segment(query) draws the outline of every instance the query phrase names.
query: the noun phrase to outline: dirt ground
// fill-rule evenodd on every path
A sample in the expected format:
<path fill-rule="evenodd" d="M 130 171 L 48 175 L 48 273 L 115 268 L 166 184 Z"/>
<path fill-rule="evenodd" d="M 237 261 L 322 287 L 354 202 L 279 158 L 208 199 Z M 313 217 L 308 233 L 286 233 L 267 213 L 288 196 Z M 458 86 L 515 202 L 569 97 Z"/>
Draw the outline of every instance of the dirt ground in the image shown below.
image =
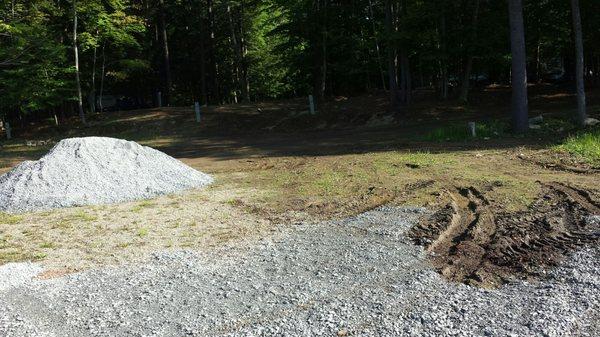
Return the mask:
<path fill-rule="evenodd" d="M 598 229 L 584 225 L 583 218 L 600 214 L 598 168 L 550 147 L 557 142 L 557 135 L 501 138 L 454 142 L 425 141 L 419 136 L 435 127 L 456 119 L 456 108 L 447 104 L 418 108 L 421 113 L 401 123 L 375 126 L 342 126 L 290 132 L 266 130 L 265 125 L 283 125 L 294 121 L 288 117 L 277 118 L 283 109 L 302 110 L 302 101 L 279 106 L 274 103 L 208 111 L 205 124 L 197 128 L 190 122 L 193 117 L 188 108 L 111 113 L 94 117 L 90 127 L 60 135 L 38 129 L 36 134 L 24 134 L 22 139 L 4 144 L 0 152 L 0 174 L 23 160 L 40 158 L 61 136 L 100 135 L 132 139 L 163 151 L 204 172 L 214 175 L 218 182 L 209 189 L 134 203 L 77 208 L 18 215 L 0 215 L 0 264 L 12 261 L 36 260 L 48 267 L 51 275 L 140 259 L 151 251 L 186 248 L 208 250 L 226 240 L 245 240 L 267 235 L 280 223 L 337 218 L 355 214 L 386 204 L 425 206 L 433 210 L 434 214 L 413 231 L 414 241 L 426 246 L 435 267 L 450 280 L 492 287 L 515 278 L 534 278 L 580 246 L 598 243 Z M 211 132 L 206 125 L 221 125 L 237 113 L 247 114 L 247 124 L 260 119 L 271 120 L 248 132 L 239 132 L 236 127 L 230 132 Z M 554 113 L 564 107 L 564 97 L 541 94 L 532 98 L 534 112 L 552 107 Z M 349 104 L 344 98 L 331 102 L 331 109 L 342 109 Z M 378 100 L 363 98 L 379 110 Z M 536 107 L 536 100 L 551 102 Z M 361 116 L 357 111 L 347 116 Z"/>
<path fill-rule="evenodd" d="M 484 287 L 495 287 L 518 278 L 531 280 L 541 277 L 549 267 L 557 266 L 568 254 L 586 245 L 596 245 L 600 240 L 600 220 L 591 218 L 600 214 L 600 204 L 597 191 L 593 197 L 590 192 L 558 183 L 543 183 L 541 196 L 526 209 L 518 212 L 507 212 L 503 206 L 487 199 L 486 195 L 496 187 L 492 185 L 485 192 L 472 187 L 444 191 L 444 197 L 450 201 L 427 218 L 422 219 L 421 224 L 413 228 L 410 234 L 414 241 L 425 246 L 434 265 L 442 275 L 451 280 Z"/>

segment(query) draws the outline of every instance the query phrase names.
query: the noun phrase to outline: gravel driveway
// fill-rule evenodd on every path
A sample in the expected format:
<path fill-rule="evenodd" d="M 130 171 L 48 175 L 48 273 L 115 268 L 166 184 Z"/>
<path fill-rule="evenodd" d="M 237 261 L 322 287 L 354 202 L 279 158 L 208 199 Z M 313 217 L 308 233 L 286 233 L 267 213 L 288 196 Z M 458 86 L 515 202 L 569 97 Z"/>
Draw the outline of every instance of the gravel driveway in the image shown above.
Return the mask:
<path fill-rule="evenodd" d="M 316 224 L 300 224 L 284 226 L 274 235 L 259 242 L 236 244 L 211 253 L 173 252 L 156 254 L 146 264 L 90 271 L 47 281 L 36 281 L 0 287 L 0 336 L 333 336 L 600 336 L 600 249 L 580 251 L 539 284 L 516 283 L 497 290 L 486 290 L 448 283 L 429 267 L 421 248 L 411 244 L 403 235 L 417 220 L 422 210 L 384 207 L 350 219 Z"/>

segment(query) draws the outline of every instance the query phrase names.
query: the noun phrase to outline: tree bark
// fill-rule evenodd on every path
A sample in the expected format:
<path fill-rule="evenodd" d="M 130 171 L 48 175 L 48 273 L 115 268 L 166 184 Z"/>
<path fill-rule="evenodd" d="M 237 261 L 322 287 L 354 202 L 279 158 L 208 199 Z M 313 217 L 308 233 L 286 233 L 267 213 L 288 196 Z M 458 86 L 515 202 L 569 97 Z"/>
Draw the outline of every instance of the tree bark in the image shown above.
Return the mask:
<path fill-rule="evenodd" d="M 401 67 L 402 97 L 402 101 L 405 105 L 409 105 L 411 101 L 412 85 L 412 81 L 410 69 L 410 62 L 409 58 L 406 54 L 405 49 L 401 53 L 400 65 Z"/>
<path fill-rule="evenodd" d="M 159 0 L 159 16 L 160 30 L 163 53 L 163 60 L 164 74 L 165 78 L 163 99 L 164 105 L 168 106 L 172 87 L 172 78 L 170 64 L 170 55 L 169 51 L 165 12 L 164 0 Z"/>
<path fill-rule="evenodd" d="M 375 23 L 374 14 L 372 6 L 372 0 L 369 0 L 368 4 L 369 8 L 369 12 L 370 20 L 372 24 L 372 27 L 375 45 L 376 54 L 380 77 L 381 77 L 381 82 L 383 90 L 387 90 L 387 89 L 384 72 L 382 63 L 381 59 L 381 55 L 379 43 L 377 36 L 377 33 Z"/>
<path fill-rule="evenodd" d="M 99 102 L 99 107 L 101 113 L 103 110 L 103 91 L 104 87 L 105 69 L 105 46 L 103 43 L 102 50 L 102 56 L 101 77 L 100 81 Z"/>
<path fill-rule="evenodd" d="M 528 109 L 527 86 L 526 57 L 525 39 L 523 17 L 523 11 L 522 0 L 508 0 L 509 8 L 510 33 L 512 58 L 511 67 L 512 105 L 511 110 L 513 131 L 516 133 L 525 133 L 528 129 Z"/>
<path fill-rule="evenodd" d="M 443 100 L 446 100 L 448 97 L 448 71 L 447 58 L 446 35 L 446 19 L 445 10 L 443 7 L 441 11 L 440 24 L 440 47 L 442 56 L 440 62 L 440 76 L 441 74 L 440 83 L 440 95 Z"/>
<path fill-rule="evenodd" d="M 206 45 L 204 41 L 204 33 L 200 40 L 200 62 L 201 90 L 201 96 L 202 104 L 208 105 L 207 80 L 206 79 L 207 75 L 206 66 Z"/>
<path fill-rule="evenodd" d="M 96 79 L 95 81 L 96 74 L 97 52 L 97 47 L 95 46 L 93 50 L 93 64 L 92 68 L 91 85 L 91 89 L 88 100 L 90 105 L 90 110 L 91 114 L 96 112 L 95 107 L 96 83 Z M 98 30 L 96 33 L 96 39 L 98 36 Z"/>
<path fill-rule="evenodd" d="M 389 87 L 390 103 L 393 110 L 397 110 L 399 106 L 398 95 L 398 88 L 396 66 L 396 49 L 395 51 L 392 35 L 394 33 L 393 26 L 392 5 L 391 0 L 385 0 L 384 8 L 385 14 L 385 28 L 388 42 L 386 47 L 387 51 L 388 79 L 389 83 Z"/>
<path fill-rule="evenodd" d="M 473 66 L 474 59 L 472 49 L 469 53 L 465 66 L 462 83 L 460 96 L 460 100 L 464 102 L 468 102 L 468 98 L 470 87 L 470 79 Z M 473 15 L 471 30 L 471 36 L 470 41 L 471 47 L 477 40 L 477 30 L 479 14 L 480 4 L 480 0 L 475 0 L 475 7 Z"/>
<path fill-rule="evenodd" d="M 577 113 L 577 121 L 580 126 L 584 126 L 587 118 L 586 107 L 586 98 L 584 78 L 584 52 L 581 20 L 579 0 L 571 0 L 574 36 L 575 37 L 576 55 L 576 69 L 575 74 L 577 94 L 577 104 L 578 108 Z"/>
<path fill-rule="evenodd" d="M 215 52 L 215 34 L 214 21 L 215 23 L 213 8 L 213 0 L 207 0 L 207 14 L 209 34 L 208 47 L 209 57 L 209 61 L 211 77 L 211 94 L 210 100 L 215 102 L 218 104 L 222 103 L 220 91 L 219 71 L 218 66 L 216 59 Z"/>
<path fill-rule="evenodd" d="M 236 23 L 233 16 L 231 5 L 229 2 L 227 8 L 227 12 L 229 24 L 231 41 L 235 59 L 235 66 L 234 64 L 235 72 L 236 88 L 233 89 L 236 91 L 235 99 L 237 103 L 237 90 L 239 89 L 241 94 L 242 100 L 249 100 L 249 89 L 246 72 L 244 68 L 244 56 L 242 44 L 242 36 L 238 36 L 238 31 Z M 242 20 L 240 12 L 237 19 Z"/>
<path fill-rule="evenodd" d="M 83 108 L 82 92 L 81 87 L 79 67 L 79 58 L 77 40 L 77 24 L 78 26 L 77 17 L 76 0 L 73 0 L 73 37 L 74 59 L 75 65 L 76 83 L 78 98 L 78 107 L 79 115 L 81 120 L 84 125 L 86 124 L 86 120 L 85 115 Z"/>

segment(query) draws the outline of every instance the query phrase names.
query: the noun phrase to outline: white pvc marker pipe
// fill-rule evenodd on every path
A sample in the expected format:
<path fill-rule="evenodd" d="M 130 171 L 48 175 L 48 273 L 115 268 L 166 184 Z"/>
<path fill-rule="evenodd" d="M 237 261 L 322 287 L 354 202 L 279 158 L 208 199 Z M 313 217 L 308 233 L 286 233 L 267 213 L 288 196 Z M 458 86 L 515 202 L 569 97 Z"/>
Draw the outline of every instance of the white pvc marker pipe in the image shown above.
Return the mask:
<path fill-rule="evenodd" d="M 195 118 L 197 123 L 200 123 L 201 119 L 201 111 L 200 104 L 199 102 L 195 102 L 194 105 L 195 114 Z"/>
<path fill-rule="evenodd" d="M 471 137 L 476 137 L 476 126 L 475 122 L 469 122 L 468 125 L 469 130 L 471 135 Z"/>
<path fill-rule="evenodd" d="M 311 115 L 314 115 L 315 113 L 315 108 L 313 95 L 309 95 L 308 97 L 309 101 L 309 110 Z"/>

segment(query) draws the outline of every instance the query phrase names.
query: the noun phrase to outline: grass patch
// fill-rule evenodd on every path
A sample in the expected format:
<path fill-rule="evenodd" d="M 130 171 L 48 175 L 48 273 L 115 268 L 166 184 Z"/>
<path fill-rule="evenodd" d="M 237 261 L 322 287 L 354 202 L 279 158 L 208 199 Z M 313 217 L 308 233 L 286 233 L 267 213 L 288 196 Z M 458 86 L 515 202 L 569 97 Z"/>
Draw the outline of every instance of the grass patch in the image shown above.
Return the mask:
<path fill-rule="evenodd" d="M 455 123 L 435 129 L 429 133 L 425 135 L 425 140 L 441 142 L 446 141 L 464 141 L 476 139 L 482 139 L 499 137 L 506 134 L 510 126 L 505 121 L 493 120 L 492 121 L 480 122 L 476 122 L 475 128 L 476 132 L 476 136 L 472 137 L 467 123 Z"/>
<path fill-rule="evenodd" d="M 155 205 L 152 201 L 148 200 L 143 200 L 135 205 L 132 209 L 132 212 L 139 212 L 146 208 L 149 208 L 154 206 Z"/>
<path fill-rule="evenodd" d="M 79 210 L 73 214 L 70 218 L 70 220 L 77 220 L 87 222 L 92 222 L 97 220 L 98 218 L 97 216 L 90 214 L 82 210 Z"/>
<path fill-rule="evenodd" d="M 23 216 L 18 215 L 14 215 L 5 213 L 0 213 L 0 223 L 5 224 L 15 224 L 20 222 L 23 220 Z"/>
<path fill-rule="evenodd" d="M 149 232 L 148 228 L 140 228 L 137 233 L 137 235 L 141 238 L 148 236 Z"/>
<path fill-rule="evenodd" d="M 56 245 L 52 242 L 45 242 L 40 245 L 40 248 L 47 249 L 51 249 L 56 247 Z"/>
<path fill-rule="evenodd" d="M 592 164 L 600 164 L 600 128 L 595 128 L 594 130 L 586 131 L 578 133 L 566 139 L 562 144 L 557 146 L 556 149 L 560 151 L 565 151 L 580 157 Z"/>

